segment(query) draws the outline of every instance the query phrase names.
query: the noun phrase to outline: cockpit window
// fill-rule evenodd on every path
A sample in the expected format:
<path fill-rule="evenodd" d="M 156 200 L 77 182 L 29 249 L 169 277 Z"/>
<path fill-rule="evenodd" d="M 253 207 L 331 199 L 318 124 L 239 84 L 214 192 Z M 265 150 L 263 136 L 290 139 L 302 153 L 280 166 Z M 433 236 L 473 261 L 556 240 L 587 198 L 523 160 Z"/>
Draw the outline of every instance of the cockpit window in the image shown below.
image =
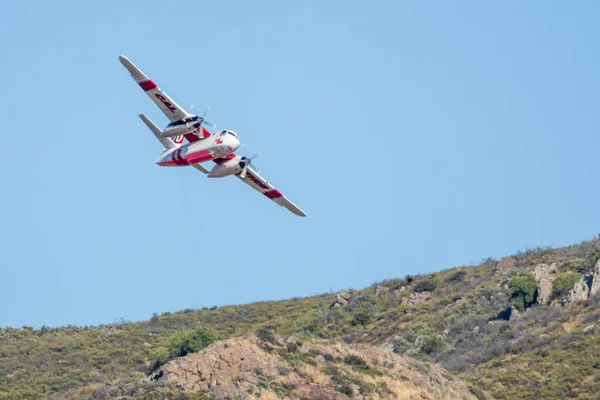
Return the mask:
<path fill-rule="evenodd" d="M 227 131 L 227 133 L 235 137 L 237 137 L 236 134 L 231 131 Z"/>

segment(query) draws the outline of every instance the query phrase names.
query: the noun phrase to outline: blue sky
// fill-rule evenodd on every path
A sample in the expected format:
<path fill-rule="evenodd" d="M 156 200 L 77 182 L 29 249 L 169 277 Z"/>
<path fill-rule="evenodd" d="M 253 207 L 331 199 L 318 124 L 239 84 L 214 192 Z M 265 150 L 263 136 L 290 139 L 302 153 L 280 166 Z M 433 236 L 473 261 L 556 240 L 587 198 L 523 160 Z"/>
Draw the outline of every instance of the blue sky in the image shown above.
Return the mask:
<path fill-rule="evenodd" d="M 0 326 L 82 325 L 148 319 L 151 313 L 294 297 L 369 285 L 375 281 L 476 263 L 487 256 L 500 257 L 528 247 L 567 245 L 596 236 L 600 230 L 598 163 L 600 112 L 598 2 L 425 2 L 281 1 L 235 2 L 61 2 L 57 4 L 24 1 L 3 4 L 0 14 L 2 96 L 0 102 L 5 147 L 0 162 L 2 228 L 0 232 Z M 221 128 L 235 129 L 250 154 L 260 149 L 264 156 L 255 162 L 268 180 L 309 214 L 299 218 L 232 178 L 209 180 L 193 169 L 157 167 L 154 162 L 162 147 L 136 116 L 143 111 L 162 127 L 168 122 L 117 61 L 124 53 L 182 106 L 211 104 L 210 118 Z"/>

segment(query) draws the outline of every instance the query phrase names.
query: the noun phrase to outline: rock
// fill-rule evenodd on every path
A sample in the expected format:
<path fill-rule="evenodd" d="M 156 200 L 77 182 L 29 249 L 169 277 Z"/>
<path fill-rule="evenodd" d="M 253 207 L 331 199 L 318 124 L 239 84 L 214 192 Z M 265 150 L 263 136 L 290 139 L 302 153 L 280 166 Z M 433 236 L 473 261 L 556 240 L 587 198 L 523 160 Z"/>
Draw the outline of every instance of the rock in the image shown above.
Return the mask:
<path fill-rule="evenodd" d="M 336 293 L 336 298 L 334 302 L 330 307 L 333 308 L 337 308 L 345 306 L 351 298 L 350 294 L 346 291 L 342 290 Z"/>
<path fill-rule="evenodd" d="M 566 300 L 566 304 L 571 304 L 578 301 L 582 301 L 587 299 L 589 294 L 589 288 L 586 281 L 585 277 L 583 277 L 577 282 L 576 282 L 574 286 L 569 293 Z"/>
<path fill-rule="evenodd" d="M 512 321 L 519 319 L 521 315 L 520 311 L 513 306 L 511 306 L 510 309 L 510 313 L 509 320 Z"/>
<path fill-rule="evenodd" d="M 320 364 L 324 364 L 326 361 L 324 357 L 324 356 L 319 354 L 315 357 L 315 361 Z"/>
<path fill-rule="evenodd" d="M 546 264 L 540 264 L 535 267 L 534 272 L 534 276 L 538 283 L 537 300 L 538 304 L 546 304 L 549 302 L 552 290 L 552 283 L 555 278 L 556 264 L 553 264 L 549 266 Z"/>
<path fill-rule="evenodd" d="M 143 342 L 143 346 L 146 348 L 150 348 L 153 347 L 152 344 L 151 344 L 147 342 L 145 342 L 144 344 Z"/>
<path fill-rule="evenodd" d="M 428 292 L 423 292 L 419 293 L 413 292 L 407 297 L 403 297 L 402 299 L 402 303 L 405 304 L 413 305 L 417 305 L 429 298 L 430 293 Z"/>
<path fill-rule="evenodd" d="M 349 385 L 352 392 L 352 396 L 353 398 L 358 396 L 361 394 L 359 386 L 353 383 Z"/>
<path fill-rule="evenodd" d="M 446 328 L 446 329 L 443 330 L 442 335 L 443 338 L 446 338 L 450 332 L 450 330 Z"/>
<path fill-rule="evenodd" d="M 384 351 L 389 352 L 393 352 L 394 350 L 394 346 L 392 342 L 385 342 L 380 348 Z"/>
<path fill-rule="evenodd" d="M 298 339 L 299 338 L 295 335 L 291 335 L 285 340 L 285 344 L 287 349 L 289 352 L 293 352 L 297 351 L 301 344 Z"/>
<path fill-rule="evenodd" d="M 475 326 L 473 329 L 472 333 L 474 334 L 472 335 L 476 335 L 480 332 L 481 328 L 478 326 Z"/>
<path fill-rule="evenodd" d="M 590 333 L 595 333 L 595 325 L 591 325 L 587 326 L 583 329 L 583 333 L 585 334 Z"/>
<path fill-rule="evenodd" d="M 281 371 L 292 371 L 292 366 L 284 356 L 276 351 L 267 351 L 256 336 L 245 338 L 238 337 L 216 342 L 197 353 L 191 353 L 173 360 L 162 366 L 151 379 L 170 383 L 181 390 L 201 392 L 212 398 L 251 398 L 276 399 L 278 395 L 273 387 L 264 384 L 265 380 L 276 382 L 282 386 L 292 388 L 288 398 L 302 398 L 342 400 L 348 400 L 349 396 L 338 391 L 339 387 L 318 367 L 310 370 L 310 379 L 302 379 L 295 373 Z M 406 393 L 415 394 L 409 398 L 417 398 L 422 393 L 428 394 L 430 399 L 477 400 L 463 381 L 452 376 L 438 364 L 429 363 L 395 354 L 367 344 L 356 344 L 332 343 L 314 341 L 303 345 L 299 352 L 306 348 L 305 354 L 335 354 L 343 359 L 351 355 L 359 356 L 370 368 L 385 371 L 388 384 L 387 398 L 407 398 Z M 339 376 L 351 383 L 357 371 L 339 369 Z M 364 399 L 366 395 L 358 387 L 353 389 L 354 399 Z"/>
<path fill-rule="evenodd" d="M 389 287 L 381 285 L 377 285 L 376 287 L 375 296 L 379 297 L 386 296 L 389 294 Z"/>
<path fill-rule="evenodd" d="M 594 270 L 592 283 L 590 291 L 589 296 L 593 296 L 599 293 L 600 293 L 600 258 L 595 265 Z"/>
<path fill-rule="evenodd" d="M 497 264 L 496 266 L 495 273 L 496 276 L 509 274 L 515 266 L 516 264 L 516 260 L 512 257 L 508 256 L 510 257 L 505 257 L 500 260 Z"/>

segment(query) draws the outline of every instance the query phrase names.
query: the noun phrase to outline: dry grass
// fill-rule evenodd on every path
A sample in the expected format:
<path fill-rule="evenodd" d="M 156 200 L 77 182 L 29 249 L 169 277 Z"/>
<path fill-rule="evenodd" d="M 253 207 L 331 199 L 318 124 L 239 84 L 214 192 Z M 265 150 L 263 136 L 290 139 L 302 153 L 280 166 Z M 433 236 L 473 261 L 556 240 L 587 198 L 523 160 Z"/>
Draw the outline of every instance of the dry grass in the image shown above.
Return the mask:
<path fill-rule="evenodd" d="M 562 323 L 563 328 L 567 333 L 571 333 L 573 329 L 574 328 L 581 324 L 582 317 L 578 316 L 574 318 L 570 318 L 567 322 Z"/>

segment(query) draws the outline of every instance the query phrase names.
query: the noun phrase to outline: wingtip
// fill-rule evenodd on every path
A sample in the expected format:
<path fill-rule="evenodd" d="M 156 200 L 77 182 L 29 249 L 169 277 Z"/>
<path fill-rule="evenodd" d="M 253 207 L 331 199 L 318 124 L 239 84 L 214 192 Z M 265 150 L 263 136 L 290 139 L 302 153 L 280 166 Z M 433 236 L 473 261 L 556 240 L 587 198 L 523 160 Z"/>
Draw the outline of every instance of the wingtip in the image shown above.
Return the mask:
<path fill-rule="evenodd" d="M 125 67 L 131 72 L 134 68 L 133 64 L 126 56 L 122 55 L 120 57 L 119 55 L 119 60 L 124 67 Z"/>

